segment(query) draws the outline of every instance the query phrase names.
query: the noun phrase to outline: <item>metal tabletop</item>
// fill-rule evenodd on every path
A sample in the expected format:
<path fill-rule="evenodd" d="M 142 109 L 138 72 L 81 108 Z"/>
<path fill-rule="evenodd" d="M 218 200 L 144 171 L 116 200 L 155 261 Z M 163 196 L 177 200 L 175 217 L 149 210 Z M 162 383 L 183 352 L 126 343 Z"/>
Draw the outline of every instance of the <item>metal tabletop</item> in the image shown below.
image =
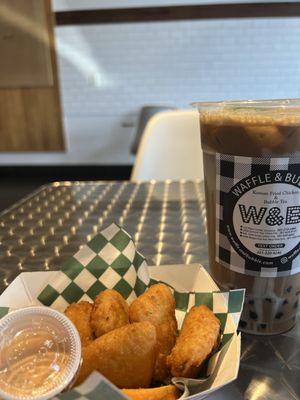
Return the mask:
<path fill-rule="evenodd" d="M 26 271 L 49 270 L 59 269 L 63 262 L 76 252 L 78 248 L 104 227 L 112 222 L 116 222 L 123 226 L 134 238 L 138 248 L 152 265 L 201 263 L 208 269 L 207 240 L 205 222 L 205 201 L 202 183 L 189 181 L 173 182 L 174 181 L 141 183 L 121 182 L 58 182 L 43 187 L 26 199 L 20 202 L 0 215 L 0 294 L 19 273 Z M 249 399 L 253 400 L 272 399 L 300 399 L 300 326 L 299 317 L 295 328 L 283 335 L 263 337 L 243 334 L 242 341 L 241 367 L 238 379 L 233 383 L 211 395 L 211 399 Z"/>

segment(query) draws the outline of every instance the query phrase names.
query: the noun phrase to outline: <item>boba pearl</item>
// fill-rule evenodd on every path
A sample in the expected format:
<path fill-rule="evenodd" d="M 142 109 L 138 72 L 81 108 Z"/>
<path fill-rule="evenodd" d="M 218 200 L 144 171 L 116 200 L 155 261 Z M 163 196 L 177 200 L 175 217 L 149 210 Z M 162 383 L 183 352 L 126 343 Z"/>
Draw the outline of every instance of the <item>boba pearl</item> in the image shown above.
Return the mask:
<path fill-rule="evenodd" d="M 257 313 L 252 311 L 250 311 L 249 314 L 250 318 L 253 319 L 257 319 L 258 317 Z"/>

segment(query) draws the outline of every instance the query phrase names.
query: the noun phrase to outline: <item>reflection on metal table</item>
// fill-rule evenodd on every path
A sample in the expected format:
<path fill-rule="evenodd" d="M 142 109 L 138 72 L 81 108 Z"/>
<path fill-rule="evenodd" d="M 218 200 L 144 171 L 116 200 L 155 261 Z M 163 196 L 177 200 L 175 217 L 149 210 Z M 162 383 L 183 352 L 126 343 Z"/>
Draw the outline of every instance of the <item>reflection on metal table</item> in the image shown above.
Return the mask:
<path fill-rule="evenodd" d="M 57 270 L 67 258 L 75 253 L 81 245 L 85 243 L 102 228 L 112 222 L 116 222 L 121 225 L 134 237 L 137 247 L 152 265 L 201 263 L 208 269 L 207 240 L 205 222 L 205 201 L 202 183 L 189 181 L 173 182 L 147 182 L 138 184 L 129 182 L 64 182 L 47 185 L 0 215 L 0 294 L 19 273 L 26 271 Z M 243 334 L 242 339 L 241 367 L 238 379 L 232 384 L 212 395 L 212 399 L 249 399 L 253 400 L 268 399 L 300 399 L 300 328 L 299 317 L 296 326 L 288 333 L 278 336 L 254 336 Z"/>

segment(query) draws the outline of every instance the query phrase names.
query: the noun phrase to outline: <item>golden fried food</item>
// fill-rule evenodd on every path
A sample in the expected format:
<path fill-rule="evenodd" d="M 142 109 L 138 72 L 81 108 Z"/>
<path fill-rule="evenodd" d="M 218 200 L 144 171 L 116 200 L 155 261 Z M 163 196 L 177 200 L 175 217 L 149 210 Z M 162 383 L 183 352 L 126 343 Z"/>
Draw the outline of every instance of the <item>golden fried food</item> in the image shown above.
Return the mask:
<path fill-rule="evenodd" d="M 137 388 L 148 387 L 151 381 L 156 355 L 156 331 L 154 326 L 148 322 L 142 322 L 127 325 L 112 331 L 96 339 L 90 344 L 83 349 L 82 354 L 83 361 L 76 384 L 77 385 L 81 383 L 95 370 L 99 372 L 117 386 L 121 388 Z"/>
<path fill-rule="evenodd" d="M 119 328 L 129 323 L 128 306 L 121 294 L 116 291 L 111 289 L 107 289 L 99 294 L 96 298 L 94 304 L 92 311 L 90 320 L 92 329 L 96 337 L 99 337 L 117 328 Z"/>
<path fill-rule="evenodd" d="M 126 395 L 132 400 L 175 400 L 179 398 L 180 396 L 180 392 L 175 386 L 169 385 L 168 386 L 164 386 L 156 388 L 144 389 L 123 389 L 122 392 Z"/>
<path fill-rule="evenodd" d="M 157 337 L 157 347 L 158 353 L 153 376 L 153 381 L 163 381 L 169 374 L 166 362 L 166 356 L 169 355 L 172 349 L 175 344 L 177 331 L 177 322 L 175 316 L 175 300 L 169 287 L 161 283 L 152 286 L 143 294 L 133 301 L 129 308 L 129 314 L 130 322 L 149 321 L 156 327 Z"/>
<path fill-rule="evenodd" d="M 211 354 L 215 350 L 218 345 L 220 333 L 220 322 L 218 319 L 208 307 L 202 305 L 198 306 L 192 307 L 185 319 L 180 333 L 177 339 L 176 344 L 171 353 L 167 358 L 167 363 L 170 369 L 172 377 L 179 377 L 196 378 L 204 362 Z"/>
<path fill-rule="evenodd" d="M 80 301 L 82 302 L 72 304 L 67 307 L 64 313 L 73 323 L 77 329 L 79 333 L 81 340 L 82 346 L 85 346 L 91 342 L 94 338 L 92 330 L 90 323 L 90 318 L 93 306 L 92 304 L 86 301 Z"/>

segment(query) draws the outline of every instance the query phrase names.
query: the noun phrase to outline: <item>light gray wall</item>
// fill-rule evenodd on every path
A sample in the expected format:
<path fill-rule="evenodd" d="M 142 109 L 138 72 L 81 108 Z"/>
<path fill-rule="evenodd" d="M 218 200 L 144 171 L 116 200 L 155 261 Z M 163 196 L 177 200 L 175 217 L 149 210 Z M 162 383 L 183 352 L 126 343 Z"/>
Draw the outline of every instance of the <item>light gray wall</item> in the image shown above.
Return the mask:
<path fill-rule="evenodd" d="M 186 108 L 194 100 L 208 100 L 300 97 L 300 18 L 275 18 L 269 19 L 213 20 L 115 24 L 56 27 L 56 33 L 63 108 L 68 146 L 68 153 L 14 154 L 0 154 L 0 164 L 126 164 L 134 162 L 129 150 L 135 129 L 127 126 L 135 123 L 139 108 L 144 104 L 151 103 L 168 104 Z"/>

